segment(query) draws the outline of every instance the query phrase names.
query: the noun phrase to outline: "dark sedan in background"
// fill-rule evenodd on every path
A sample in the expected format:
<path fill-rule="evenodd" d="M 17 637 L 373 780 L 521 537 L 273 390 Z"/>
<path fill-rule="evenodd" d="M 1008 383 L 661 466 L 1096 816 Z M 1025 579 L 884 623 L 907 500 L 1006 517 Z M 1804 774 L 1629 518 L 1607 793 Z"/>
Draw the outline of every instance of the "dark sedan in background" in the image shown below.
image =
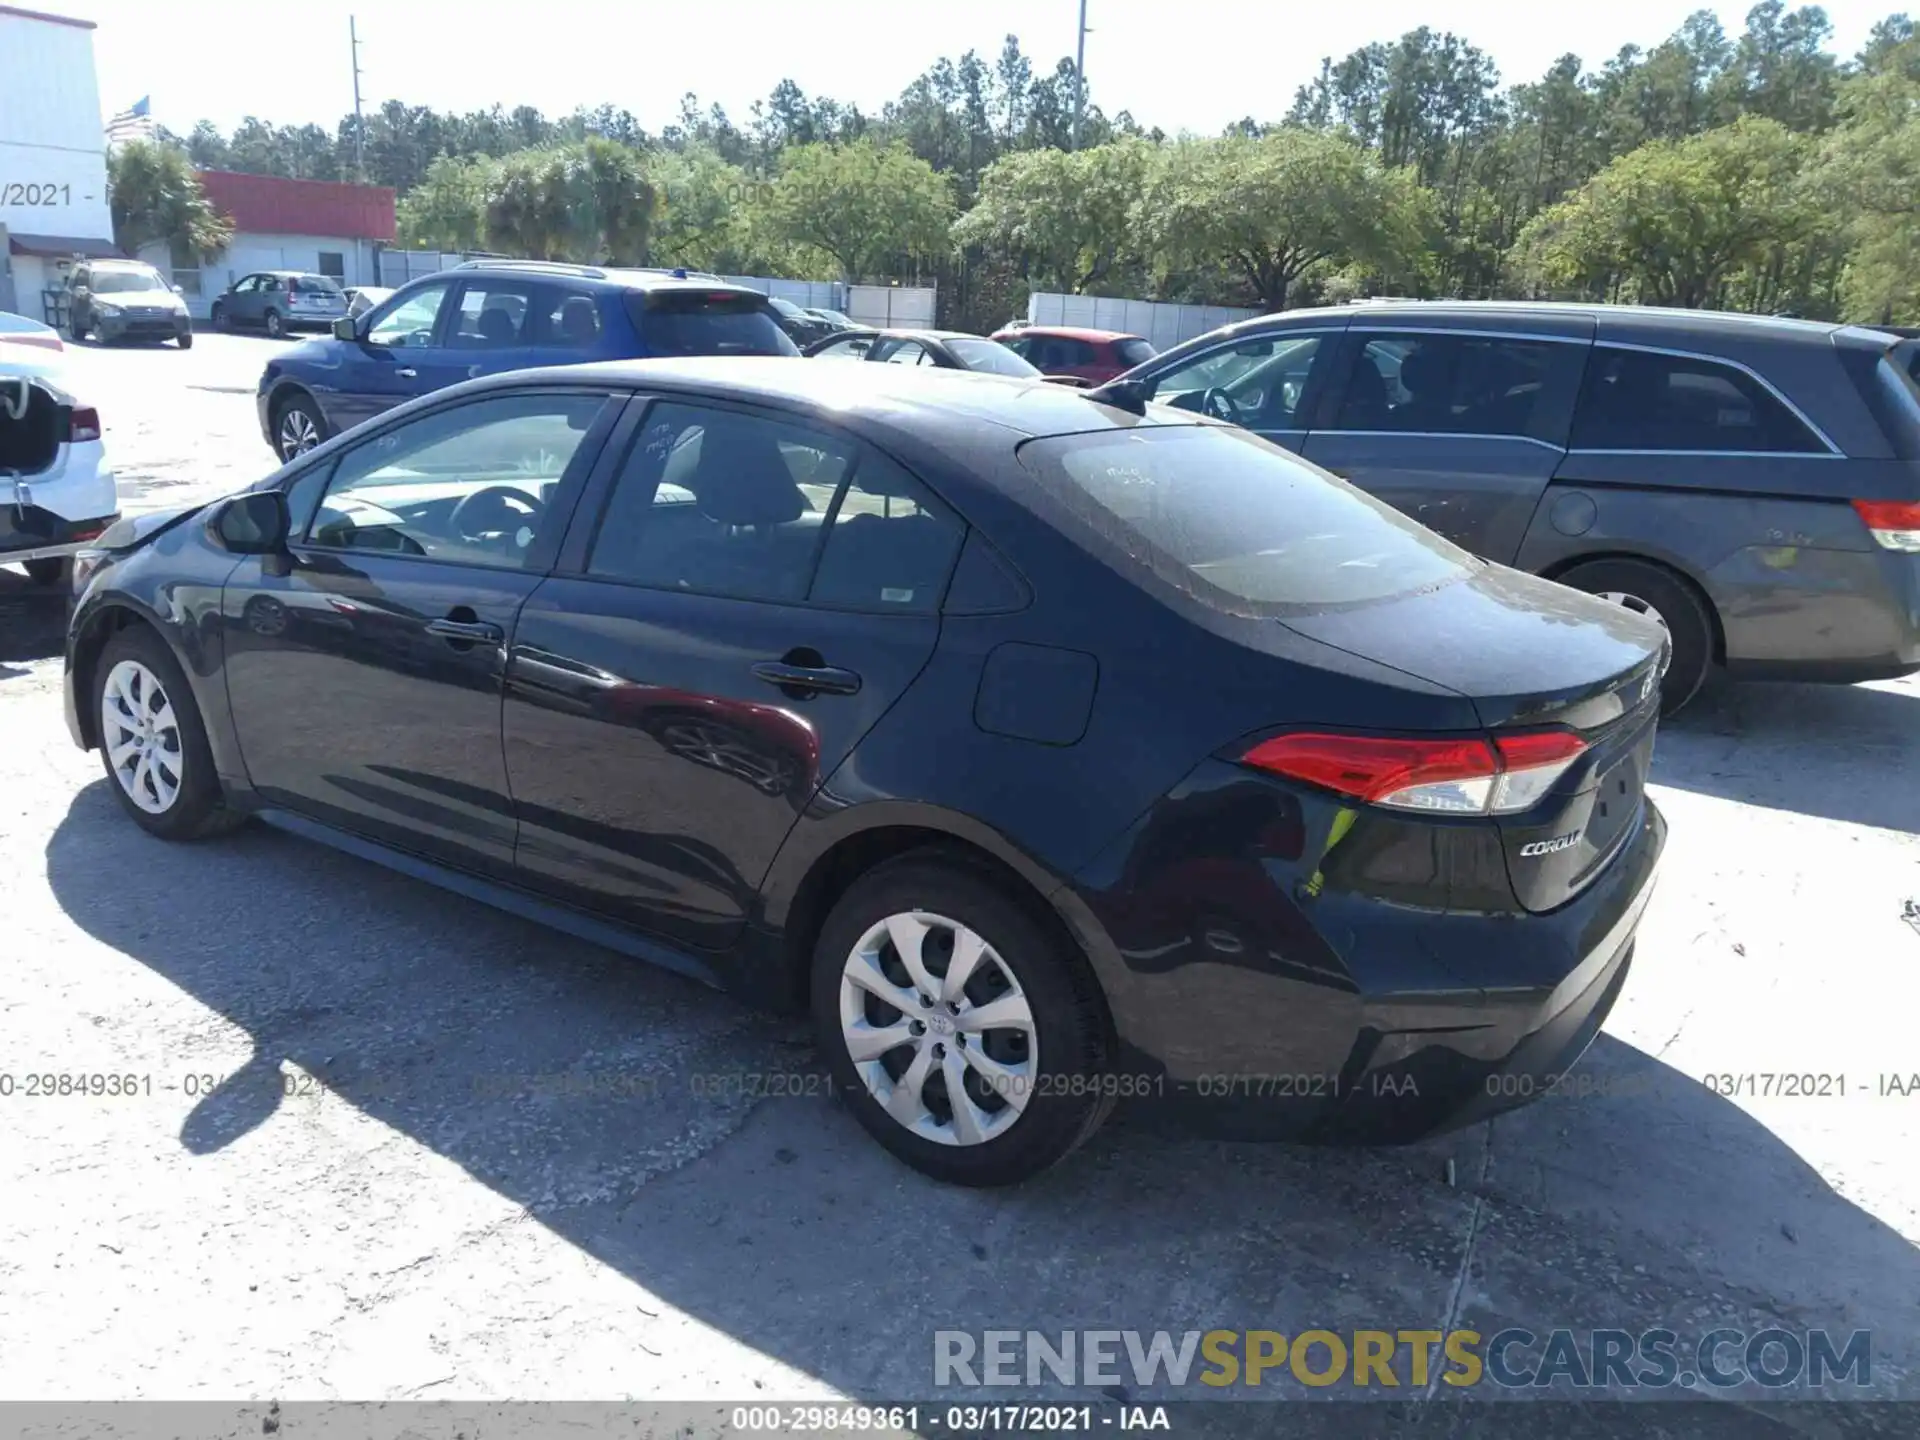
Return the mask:
<path fill-rule="evenodd" d="M 66 653 L 67 721 L 132 821 L 158 837 L 189 840 L 258 818 L 781 1007 L 809 1007 L 836 1087 L 880 1143 L 925 1173 L 970 1185 L 1019 1181 L 1073 1151 L 1121 1098 L 1170 1107 L 1231 1133 L 1390 1141 L 1415 1138 L 1539 1095 L 1582 1054 L 1624 985 L 1665 830 L 1645 790 L 1667 644 L 1656 626 L 1622 608 L 1481 559 L 1268 441 L 1183 411 L 1109 394 L 913 367 L 726 360 L 613 363 L 491 376 L 425 397 L 311 451 L 239 498 L 117 525 L 80 566 Z"/>

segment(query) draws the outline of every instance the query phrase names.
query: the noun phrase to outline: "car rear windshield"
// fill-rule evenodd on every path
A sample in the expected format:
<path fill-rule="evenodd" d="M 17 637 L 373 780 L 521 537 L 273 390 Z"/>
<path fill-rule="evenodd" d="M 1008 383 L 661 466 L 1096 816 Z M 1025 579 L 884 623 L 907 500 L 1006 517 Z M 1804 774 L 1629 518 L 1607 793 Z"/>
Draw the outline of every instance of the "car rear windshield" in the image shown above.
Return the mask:
<path fill-rule="evenodd" d="M 946 345 L 968 370 L 1030 379 L 1040 374 L 1038 369 L 1020 356 L 996 341 L 975 338 L 947 340 Z"/>
<path fill-rule="evenodd" d="M 798 355 L 798 348 L 778 324 L 768 298 L 746 292 L 665 291 L 648 294 L 629 294 L 627 301 L 635 322 L 650 353 L 662 356 L 744 355 Z"/>
<path fill-rule="evenodd" d="M 1228 427 L 1167 425 L 1065 435 L 1027 441 L 1018 451 L 1022 465 L 1040 481 L 1034 501 L 1061 528 L 1119 569 L 1145 568 L 1157 579 L 1224 613 L 1261 616 L 1311 613 L 1381 601 L 1450 583 L 1472 573 L 1477 563 L 1468 554 L 1387 505 L 1260 438 Z"/>
<path fill-rule="evenodd" d="M 1155 357 L 1157 351 L 1151 343 L 1143 339 L 1131 338 L 1118 341 L 1115 348 L 1120 359 L 1129 366 L 1138 365 Z"/>
<path fill-rule="evenodd" d="M 333 278 L 319 275 L 306 275 L 294 277 L 291 282 L 291 290 L 295 293 L 309 293 L 331 295 L 343 294 L 341 287 Z"/>
<path fill-rule="evenodd" d="M 95 294 L 134 293 L 165 289 L 167 285 L 156 270 L 146 269 L 95 270 L 91 279 L 91 288 Z"/>

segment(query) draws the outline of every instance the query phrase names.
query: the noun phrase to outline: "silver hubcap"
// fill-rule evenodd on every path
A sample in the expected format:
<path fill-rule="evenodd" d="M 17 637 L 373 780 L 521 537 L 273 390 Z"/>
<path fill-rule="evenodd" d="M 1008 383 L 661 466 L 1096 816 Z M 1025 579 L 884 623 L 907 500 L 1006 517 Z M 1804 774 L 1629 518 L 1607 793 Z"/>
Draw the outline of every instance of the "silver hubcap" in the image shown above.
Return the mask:
<path fill-rule="evenodd" d="M 956 922 L 928 911 L 899 912 L 873 926 L 857 943 L 845 962 L 840 990 L 842 1040 L 867 1091 L 898 1124 L 924 1139 L 957 1146 L 978 1145 L 999 1137 L 1017 1123 L 1036 1087 L 1038 1054 L 1034 1021 L 1029 1002 L 1009 967 L 979 934 Z"/>
<path fill-rule="evenodd" d="M 1597 592 L 1596 598 L 1619 605 L 1649 619 L 1659 626 L 1663 631 L 1668 629 L 1667 624 L 1660 612 L 1649 603 L 1640 597 L 1626 592 Z"/>
<path fill-rule="evenodd" d="M 115 665 L 105 680 L 101 698 L 101 736 L 112 770 L 122 789 L 141 810 L 157 815 L 166 813 L 178 798 L 183 770 L 182 744 L 175 713 L 161 684 L 149 669 L 137 661 L 125 660 Z"/>
<path fill-rule="evenodd" d="M 303 409 L 291 408 L 283 413 L 280 425 L 281 448 L 284 457 L 293 458 L 314 448 L 319 442 L 318 428 Z"/>

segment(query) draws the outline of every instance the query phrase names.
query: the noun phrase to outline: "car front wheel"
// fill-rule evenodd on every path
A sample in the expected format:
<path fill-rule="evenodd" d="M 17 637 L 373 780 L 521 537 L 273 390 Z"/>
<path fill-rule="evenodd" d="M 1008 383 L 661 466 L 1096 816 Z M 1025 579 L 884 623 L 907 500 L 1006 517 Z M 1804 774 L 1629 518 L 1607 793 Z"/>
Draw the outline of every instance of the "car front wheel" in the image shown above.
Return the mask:
<path fill-rule="evenodd" d="M 326 422 L 313 399 L 303 394 L 288 399 L 277 409 L 274 430 L 276 451 L 283 460 L 290 460 L 316 447 L 328 436 Z"/>
<path fill-rule="evenodd" d="M 936 853 L 893 860 L 858 880 L 832 909 L 815 948 L 812 976 L 812 1004 L 819 1042 L 835 1080 L 863 1126 L 899 1159 L 935 1179 L 971 1186 L 1006 1185 L 1024 1180 L 1058 1162 L 1092 1135 L 1112 1107 L 1112 1088 L 1104 1084 L 1109 1053 L 1103 1001 L 1086 961 L 986 877 Z"/>
<path fill-rule="evenodd" d="M 93 698 L 102 763 L 115 795 L 131 818 L 149 833 L 168 840 L 198 839 L 234 828 L 244 817 L 226 807 L 201 716 L 188 681 L 167 645 L 151 628 L 136 624 L 113 634 L 93 665 Z"/>

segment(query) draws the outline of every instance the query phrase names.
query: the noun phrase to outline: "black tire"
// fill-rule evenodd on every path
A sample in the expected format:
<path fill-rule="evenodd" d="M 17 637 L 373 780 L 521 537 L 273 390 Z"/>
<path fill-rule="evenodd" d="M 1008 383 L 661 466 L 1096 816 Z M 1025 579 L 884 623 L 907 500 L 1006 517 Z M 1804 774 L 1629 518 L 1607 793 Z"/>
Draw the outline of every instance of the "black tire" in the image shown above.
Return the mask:
<path fill-rule="evenodd" d="M 211 324 L 215 330 L 224 332 L 230 329 L 224 306 L 216 301 L 210 308 L 209 316 Z"/>
<path fill-rule="evenodd" d="M 184 350 L 191 349 L 194 336 L 190 333 L 185 333 L 177 336 L 177 345 L 179 349 Z"/>
<path fill-rule="evenodd" d="M 1661 714 L 1673 715 L 1695 697 L 1713 667 L 1713 621 L 1706 602 L 1689 583 L 1660 565 L 1626 559 L 1604 559 L 1577 565 L 1557 577 L 1559 582 L 1592 595 L 1625 595 L 1650 608 L 1665 626 L 1670 637 L 1672 657 L 1662 684 Z"/>
<path fill-rule="evenodd" d="M 265 330 L 268 337 L 276 339 L 281 338 L 285 332 L 284 322 L 278 311 L 271 308 L 266 311 L 264 320 Z"/>
<path fill-rule="evenodd" d="M 50 588 L 61 585 L 70 573 L 68 560 L 64 557 L 47 557 L 24 562 L 24 568 L 29 578 L 34 584 Z"/>
<path fill-rule="evenodd" d="M 106 734 L 98 736 L 100 755 L 108 786 L 128 815 L 146 832 L 169 841 L 193 841 L 224 833 L 244 823 L 245 815 L 228 807 L 215 769 L 202 717 L 190 685 L 166 643 L 148 626 L 137 623 L 112 635 L 95 661 L 89 695 L 94 722 L 100 723 L 103 693 L 116 666 L 126 660 L 136 661 L 158 680 L 174 713 L 179 743 L 177 753 L 180 784 L 172 805 L 158 814 L 142 808 L 133 801 L 115 771 Z"/>
<path fill-rule="evenodd" d="M 1101 1084 L 1111 1062 L 1107 1015 L 1102 995 L 1084 956 L 1056 938 L 993 880 L 936 851 L 923 851 L 886 863 L 857 880 L 834 906 L 819 936 L 812 962 L 811 999 L 819 1045 L 837 1086 L 863 1126 L 881 1145 L 914 1169 L 944 1182 L 982 1188 L 1024 1182 L 1064 1158 L 1093 1134 L 1113 1107 L 1112 1087 Z M 987 941 L 1025 994 L 1033 1020 L 1039 1067 L 1022 1112 L 1001 1135 L 970 1145 L 947 1144 L 917 1135 L 895 1120 L 869 1092 L 850 1055 L 840 1024 L 840 989 L 844 964 L 868 930 L 891 916 L 910 911 L 930 912 L 973 930 Z"/>
<path fill-rule="evenodd" d="M 305 392 L 295 392 L 286 399 L 276 404 L 273 411 L 273 448 L 284 462 L 305 451 L 290 449 L 281 432 L 290 412 L 302 413 L 311 424 L 315 435 L 314 447 L 330 438 L 330 429 L 317 403 Z"/>

